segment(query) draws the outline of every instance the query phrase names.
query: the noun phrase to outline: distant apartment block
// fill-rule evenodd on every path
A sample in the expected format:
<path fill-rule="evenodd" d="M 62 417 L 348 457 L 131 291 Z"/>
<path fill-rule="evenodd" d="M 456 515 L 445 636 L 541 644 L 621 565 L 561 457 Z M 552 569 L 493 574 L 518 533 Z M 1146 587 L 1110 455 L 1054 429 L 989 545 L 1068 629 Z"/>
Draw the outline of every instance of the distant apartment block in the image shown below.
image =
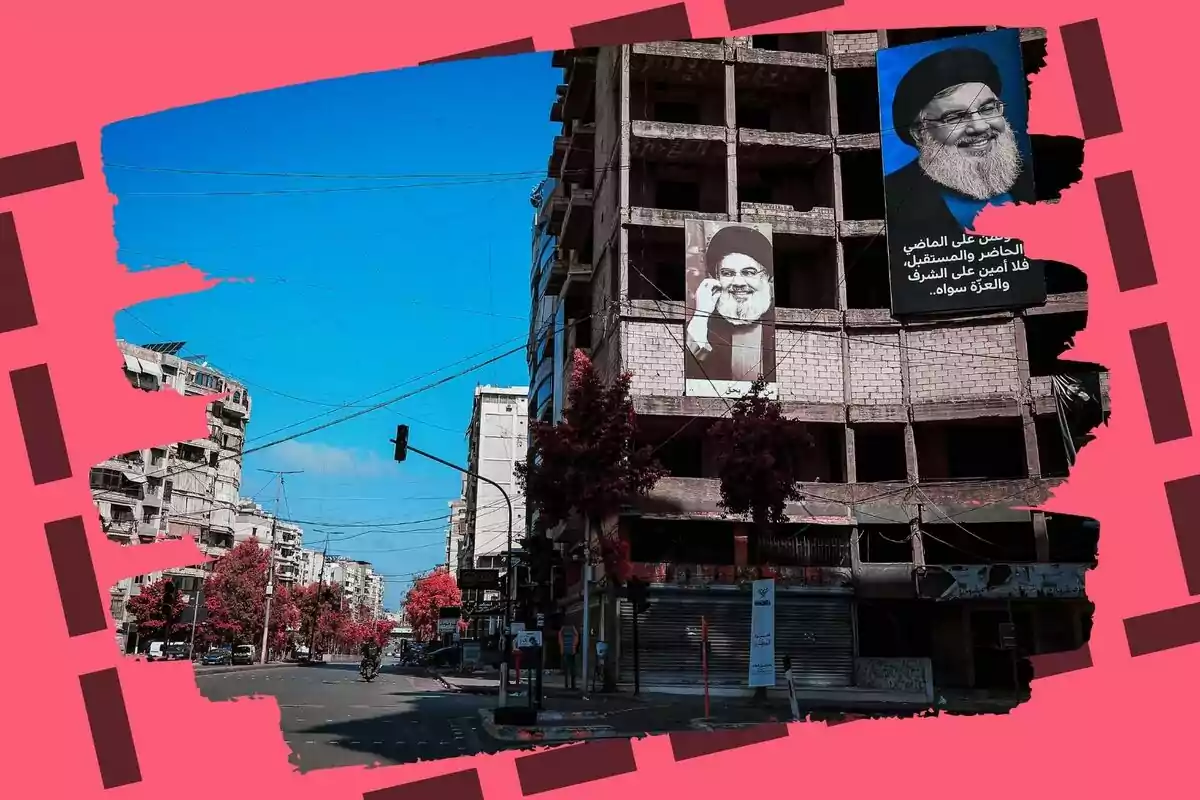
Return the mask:
<path fill-rule="evenodd" d="M 185 396 L 229 394 L 207 406 L 208 437 L 116 455 L 91 468 L 90 484 L 102 527 L 109 539 L 128 546 L 160 539 L 192 536 L 208 556 L 221 556 L 234 545 L 234 527 L 241 481 L 241 457 L 250 416 L 250 397 L 245 387 L 205 363 L 180 356 L 184 343 L 178 342 L 140 346 L 118 340 L 124 374 L 134 387 L 147 391 L 174 391 Z M 124 580 L 110 590 L 111 609 L 121 634 L 129 626 L 124 603 L 145 584 L 161 578 L 162 572 Z M 167 572 L 190 600 L 205 573 L 205 568 L 174 568 Z"/>
<path fill-rule="evenodd" d="M 235 542 L 239 544 L 254 537 L 262 549 L 274 552 L 275 584 L 282 586 L 291 586 L 299 583 L 302 573 L 300 556 L 303 542 L 303 530 L 298 526 L 289 522 L 275 519 L 259 505 L 250 500 L 241 500 L 238 506 L 234 534 Z"/>

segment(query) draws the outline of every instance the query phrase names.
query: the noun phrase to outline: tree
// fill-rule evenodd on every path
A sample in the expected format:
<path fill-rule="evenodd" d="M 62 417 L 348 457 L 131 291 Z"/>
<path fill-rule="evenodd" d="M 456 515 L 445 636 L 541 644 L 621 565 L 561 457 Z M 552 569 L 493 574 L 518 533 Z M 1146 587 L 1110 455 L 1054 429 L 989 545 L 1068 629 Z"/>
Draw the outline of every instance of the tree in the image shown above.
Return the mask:
<path fill-rule="evenodd" d="M 813 443 L 804 423 L 784 417 L 781 405 L 767 396 L 765 380 L 761 378 L 753 383 L 748 393 L 734 402 L 730 416 L 717 422 L 711 429 L 711 435 L 718 445 L 717 463 L 721 485 L 721 507 L 728 513 L 749 518 L 759 532 L 787 521 L 786 506 L 788 502 L 803 499 L 798 487 L 802 474 L 802 457 Z"/>
<path fill-rule="evenodd" d="M 624 372 L 606 386 L 589 358 L 580 349 L 573 353 L 573 368 L 562 421 L 557 425 L 535 422 L 530 427 L 530 460 L 516 467 L 517 479 L 528 503 L 538 514 L 539 533 L 567 520 L 572 513 L 580 514 L 585 523 L 585 543 L 590 561 L 597 555 L 604 565 L 610 602 L 615 602 L 618 588 L 630 575 L 629 546 L 616 524 L 606 531 L 601 525 L 624 505 L 649 493 L 666 472 L 654 457 L 653 447 L 637 445 L 637 420 L 630 392 L 632 373 Z M 611 691 L 616 681 L 616 663 L 611 659 L 606 663 L 605 688 Z M 605 638 L 611 641 L 616 636 L 615 614 L 609 614 Z M 594 530 L 599 544 L 593 549 L 590 538 Z"/>
<path fill-rule="evenodd" d="M 293 602 L 297 609 L 299 616 L 300 637 L 302 642 L 311 644 L 314 650 L 318 652 L 343 641 L 349 619 L 342 609 L 343 602 L 341 585 L 315 583 L 306 586 L 296 587 L 292 592 Z"/>
<path fill-rule="evenodd" d="M 165 588 L 168 578 L 161 578 L 155 582 L 142 586 L 140 593 L 130 597 L 126 603 L 126 610 L 136 619 L 139 638 L 160 638 L 166 641 L 190 631 L 190 622 L 182 619 L 188 603 L 182 594 L 177 594 L 171 610 L 172 623 L 168 632 L 166 629 L 167 621 L 164 614 L 163 603 Z"/>
<path fill-rule="evenodd" d="M 615 583 L 622 584 L 628 573 L 628 546 L 617 530 L 602 532 L 601 523 L 631 500 L 646 495 L 665 473 L 648 446 L 636 447 L 637 419 L 629 393 L 632 373 L 621 373 L 611 385 L 605 385 L 588 357 L 580 350 L 574 351 L 568 401 L 559 425 L 533 421 L 530 427 L 530 459 L 516 468 L 518 482 L 528 504 L 537 511 L 539 527 L 544 531 L 578 513 L 591 531 L 598 532 L 599 554 Z"/>
<path fill-rule="evenodd" d="M 440 608 L 447 607 L 461 607 L 462 595 L 453 575 L 444 567 L 439 567 L 429 574 L 416 579 L 406 595 L 404 602 L 404 609 L 417 641 L 429 641 L 436 640 L 438 636 L 437 628 Z M 460 619 L 460 629 L 464 625 Z"/>
<path fill-rule="evenodd" d="M 238 545 L 215 562 L 211 576 L 206 580 L 205 605 L 208 615 L 206 630 L 208 637 L 226 644 L 248 644 L 261 645 L 265 615 L 267 575 L 271 555 L 260 547 L 257 539 L 252 537 Z M 274 592 L 271 609 L 271 627 L 268 645 L 273 650 L 287 650 L 291 638 L 290 629 L 300 621 L 290 591 L 279 586 Z"/>

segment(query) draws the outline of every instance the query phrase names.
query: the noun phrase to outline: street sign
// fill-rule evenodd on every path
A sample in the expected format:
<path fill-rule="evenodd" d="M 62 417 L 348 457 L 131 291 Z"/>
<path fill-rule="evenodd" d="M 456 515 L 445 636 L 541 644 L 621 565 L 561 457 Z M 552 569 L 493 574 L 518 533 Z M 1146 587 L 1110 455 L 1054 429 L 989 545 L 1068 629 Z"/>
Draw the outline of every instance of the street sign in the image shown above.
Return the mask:
<path fill-rule="evenodd" d="M 518 649 L 525 649 L 538 647 L 542 646 L 542 631 L 522 631 L 516 635 L 515 646 Z"/>
<path fill-rule="evenodd" d="M 536 618 L 536 628 L 540 630 L 544 628 L 545 622 L 545 613 L 537 613 Z"/>
<path fill-rule="evenodd" d="M 439 618 L 437 626 L 437 630 L 438 634 L 447 634 L 455 632 L 458 628 L 459 619 L 455 618 Z"/>
<path fill-rule="evenodd" d="M 460 590 L 494 590 L 498 588 L 500 572 L 498 569 L 464 569 L 459 572 L 458 583 Z"/>

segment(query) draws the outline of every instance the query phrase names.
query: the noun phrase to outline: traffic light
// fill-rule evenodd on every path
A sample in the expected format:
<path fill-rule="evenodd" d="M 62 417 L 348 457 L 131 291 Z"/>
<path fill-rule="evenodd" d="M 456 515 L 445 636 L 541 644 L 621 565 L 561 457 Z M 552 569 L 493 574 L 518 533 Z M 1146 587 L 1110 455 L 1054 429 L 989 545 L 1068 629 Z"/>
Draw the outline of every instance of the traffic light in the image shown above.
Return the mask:
<path fill-rule="evenodd" d="M 164 635 L 169 635 L 169 629 L 173 619 L 178 595 L 176 586 L 174 582 L 168 579 L 163 586 L 162 605 L 161 609 L 167 628 Z"/>
<path fill-rule="evenodd" d="M 649 604 L 647 594 L 648 585 L 641 579 L 635 576 L 628 579 L 626 583 L 626 595 L 636 614 L 642 614 L 649 610 Z"/>
<path fill-rule="evenodd" d="M 391 441 L 395 444 L 394 460 L 398 462 L 406 461 L 408 445 L 409 426 L 405 425 L 397 425 L 396 438 Z"/>

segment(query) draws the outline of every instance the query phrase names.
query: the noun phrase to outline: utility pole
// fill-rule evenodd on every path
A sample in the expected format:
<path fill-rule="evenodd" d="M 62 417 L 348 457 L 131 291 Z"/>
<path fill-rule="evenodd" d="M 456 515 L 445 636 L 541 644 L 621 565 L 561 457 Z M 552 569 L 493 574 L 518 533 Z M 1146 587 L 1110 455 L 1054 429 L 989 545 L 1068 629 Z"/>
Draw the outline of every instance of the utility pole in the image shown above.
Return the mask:
<path fill-rule="evenodd" d="M 324 590 L 324 581 L 329 540 L 329 535 L 327 531 L 320 564 L 318 586 L 315 598 L 312 625 L 310 633 L 309 654 L 310 661 L 316 655 L 317 629 L 320 617 L 320 611 Z"/>
<path fill-rule="evenodd" d="M 275 474 L 278 480 L 275 508 L 272 518 L 270 545 L 268 551 L 269 558 L 266 591 L 264 626 L 260 663 L 266 665 L 268 658 L 269 630 L 275 568 L 275 538 L 280 501 L 284 484 L 284 475 L 293 474 L 300 474 L 304 471 L 292 471 L 258 470 L 260 471 Z"/>

